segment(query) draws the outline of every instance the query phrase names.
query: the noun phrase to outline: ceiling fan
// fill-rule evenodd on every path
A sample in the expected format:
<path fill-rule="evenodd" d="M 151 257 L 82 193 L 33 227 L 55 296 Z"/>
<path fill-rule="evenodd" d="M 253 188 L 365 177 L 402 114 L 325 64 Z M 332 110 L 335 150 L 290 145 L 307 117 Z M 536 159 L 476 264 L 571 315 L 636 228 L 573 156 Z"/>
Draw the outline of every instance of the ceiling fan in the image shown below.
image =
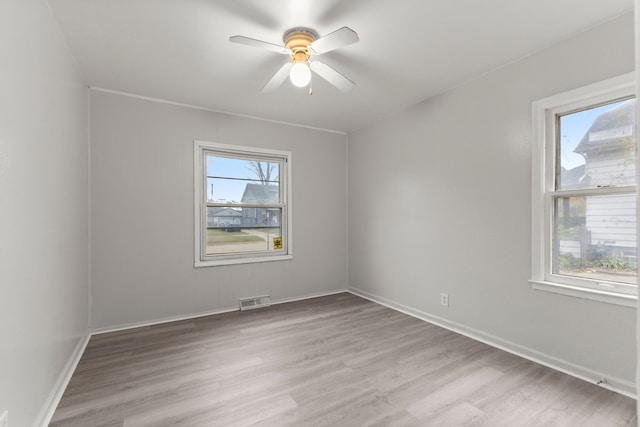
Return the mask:
<path fill-rule="evenodd" d="M 317 32 L 309 28 L 297 27 L 286 31 L 283 37 L 284 46 L 279 45 L 264 41 L 238 35 L 229 37 L 230 42 L 261 48 L 290 56 L 291 60 L 283 65 L 267 83 L 262 90 L 267 92 L 275 90 L 285 81 L 288 75 L 293 84 L 298 87 L 305 87 L 310 84 L 312 71 L 343 92 L 349 92 L 356 84 L 328 65 L 316 60 L 310 61 L 311 56 L 320 55 L 359 41 L 359 37 L 355 31 L 347 27 L 343 27 L 323 37 L 319 37 Z"/>

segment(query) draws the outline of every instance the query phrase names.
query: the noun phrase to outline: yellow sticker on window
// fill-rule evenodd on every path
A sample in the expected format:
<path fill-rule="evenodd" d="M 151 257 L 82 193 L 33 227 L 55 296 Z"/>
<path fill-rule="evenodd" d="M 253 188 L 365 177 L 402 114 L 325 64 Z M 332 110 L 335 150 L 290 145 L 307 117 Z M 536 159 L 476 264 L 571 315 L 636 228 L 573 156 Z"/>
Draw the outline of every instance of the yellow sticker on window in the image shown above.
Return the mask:
<path fill-rule="evenodd" d="M 282 249 L 282 238 L 280 237 L 274 237 L 273 240 L 273 248 L 274 250 L 278 249 Z"/>

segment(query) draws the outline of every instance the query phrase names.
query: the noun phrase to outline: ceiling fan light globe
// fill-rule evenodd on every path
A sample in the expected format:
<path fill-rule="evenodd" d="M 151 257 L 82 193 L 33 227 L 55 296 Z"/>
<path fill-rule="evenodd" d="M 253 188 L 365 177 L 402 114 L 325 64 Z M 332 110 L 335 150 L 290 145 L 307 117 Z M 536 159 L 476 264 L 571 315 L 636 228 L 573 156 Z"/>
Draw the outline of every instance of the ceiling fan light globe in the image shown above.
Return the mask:
<path fill-rule="evenodd" d="M 290 80 L 293 85 L 301 88 L 306 86 L 310 83 L 311 77 L 311 71 L 309 67 L 306 63 L 302 62 L 296 62 L 292 67 L 289 74 Z"/>

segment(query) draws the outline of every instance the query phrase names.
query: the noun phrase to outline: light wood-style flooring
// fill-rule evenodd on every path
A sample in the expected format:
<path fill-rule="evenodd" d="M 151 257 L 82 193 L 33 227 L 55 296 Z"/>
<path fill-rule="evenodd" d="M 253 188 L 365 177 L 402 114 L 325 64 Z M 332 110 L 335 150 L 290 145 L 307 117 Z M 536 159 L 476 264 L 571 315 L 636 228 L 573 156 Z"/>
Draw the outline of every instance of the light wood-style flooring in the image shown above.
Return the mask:
<path fill-rule="evenodd" d="M 236 312 L 93 336 L 52 419 L 51 426 L 365 426 L 636 426 L 634 400 L 545 367 L 350 294 L 345 293 L 244 312 Z"/>

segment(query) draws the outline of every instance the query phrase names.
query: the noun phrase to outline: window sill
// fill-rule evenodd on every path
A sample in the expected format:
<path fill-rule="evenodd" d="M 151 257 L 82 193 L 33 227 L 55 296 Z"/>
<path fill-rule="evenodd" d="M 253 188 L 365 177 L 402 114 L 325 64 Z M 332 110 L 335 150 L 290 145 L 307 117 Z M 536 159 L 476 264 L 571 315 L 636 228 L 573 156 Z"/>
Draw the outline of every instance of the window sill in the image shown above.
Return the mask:
<path fill-rule="evenodd" d="M 549 292 L 568 296 L 591 300 L 611 304 L 634 308 L 636 308 L 638 297 L 634 295 L 631 295 L 586 288 L 558 283 L 543 281 L 530 280 L 532 288 L 536 290 Z"/>
<path fill-rule="evenodd" d="M 273 256 L 242 258 L 225 259 L 202 261 L 196 261 L 193 266 L 197 268 L 202 267 L 209 267 L 216 266 L 233 265 L 253 263 L 292 260 L 294 256 L 290 255 L 279 255 L 277 256 Z"/>

